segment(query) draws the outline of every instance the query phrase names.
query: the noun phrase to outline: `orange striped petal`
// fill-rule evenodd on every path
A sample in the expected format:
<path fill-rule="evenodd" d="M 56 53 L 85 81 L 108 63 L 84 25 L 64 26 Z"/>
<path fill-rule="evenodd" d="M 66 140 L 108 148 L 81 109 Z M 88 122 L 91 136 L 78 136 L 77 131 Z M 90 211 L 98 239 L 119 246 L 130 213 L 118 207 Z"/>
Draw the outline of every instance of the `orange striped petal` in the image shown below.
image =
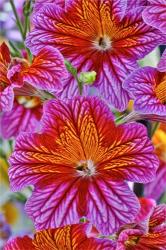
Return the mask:
<path fill-rule="evenodd" d="M 62 87 L 62 83 L 63 79 L 67 76 L 67 71 L 65 66 L 63 57 L 57 49 L 47 46 L 41 50 L 34 58 L 31 65 L 27 66 L 25 66 L 22 72 L 24 82 L 27 82 L 40 89 L 49 90 L 47 91 L 60 90 Z"/>

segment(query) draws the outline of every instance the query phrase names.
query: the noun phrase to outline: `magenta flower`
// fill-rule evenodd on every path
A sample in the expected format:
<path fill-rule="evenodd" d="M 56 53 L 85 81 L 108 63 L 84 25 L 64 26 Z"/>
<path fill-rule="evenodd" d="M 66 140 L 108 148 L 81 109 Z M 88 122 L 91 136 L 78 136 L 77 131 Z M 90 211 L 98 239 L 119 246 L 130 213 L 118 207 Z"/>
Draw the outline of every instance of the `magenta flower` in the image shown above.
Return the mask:
<path fill-rule="evenodd" d="M 145 67 L 137 70 L 128 77 L 124 83 L 123 87 L 127 90 L 127 88 L 130 92 L 131 99 L 134 99 L 134 109 L 139 112 L 145 114 L 149 114 L 163 116 L 165 117 L 166 111 L 166 73 L 164 72 L 160 72 L 155 68 L 149 67 Z"/>
<path fill-rule="evenodd" d="M 144 20 L 147 24 L 152 26 L 156 28 L 161 30 L 164 33 L 166 33 L 166 0 L 147 0 L 150 2 L 149 6 L 147 6 L 143 12 L 143 18 Z"/>
<path fill-rule="evenodd" d="M 146 250 L 159 249 L 164 250 L 166 245 L 166 205 L 162 204 L 152 208 L 150 212 L 148 211 L 147 216 L 149 216 L 145 218 L 145 222 L 148 226 L 143 229 L 131 228 L 123 230 L 118 237 L 116 250 Z M 147 203 L 145 203 L 145 207 L 142 201 L 142 205 L 143 209 L 147 208 Z"/>
<path fill-rule="evenodd" d="M 39 50 L 47 45 L 59 48 L 65 58 L 69 60 L 79 71 L 77 72 L 93 70 L 97 72 L 97 79 L 94 85 L 99 89 L 102 94 L 112 105 L 120 110 L 124 110 L 126 108 L 129 98 L 128 92 L 122 87 L 122 83 L 125 79 L 137 66 L 137 60 L 142 58 L 157 46 L 165 41 L 166 37 L 159 31 L 145 24 L 142 19 L 142 8 L 136 8 L 132 11 L 127 11 L 127 1 L 121 0 L 108 1 L 104 0 L 75 0 L 67 2 L 66 7 L 62 9 L 53 4 L 46 5 L 33 17 L 34 29 L 27 38 L 26 43 L 33 53 L 37 54 Z M 70 76 L 65 82 L 64 88 L 60 97 L 70 97 L 78 94 L 78 89 L 76 81 Z"/>
<path fill-rule="evenodd" d="M 134 123 L 123 125 L 116 127 L 114 123 L 112 114 L 107 106 L 97 98 L 94 97 L 84 98 L 79 97 L 65 102 L 54 100 L 47 102 L 44 108 L 44 114 L 42 122 L 42 131 L 38 134 L 24 133 L 19 136 L 16 143 L 15 150 L 10 160 L 11 166 L 9 171 L 11 186 L 14 191 L 19 190 L 25 186 L 33 184 L 35 188 L 32 196 L 26 205 L 26 210 L 28 214 L 33 220 L 37 229 L 57 227 L 79 222 L 80 218 L 85 217 L 102 233 L 108 235 L 117 230 L 120 226 L 133 220 L 138 212 L 139 206 L 136 196 L 129 188 L 126 182 L 128 180 L 138 182 L 147 183 L 154 177 L 156 169 L 158 166 L 158 159 L 153 153 L 153 147 L 147 136 L 145 126 Z"/>
<path fill-rule="evenodd" d="M 67 71 L 65 66 L 63 57 L 60 52 L 56 49 L 49 46 L 46 46 L 46 47 L 39 51 L 35 57 L 33 59 L 31 64 L 28 60 L 22 59 L 13 58 L 13 61 L 12 66 L 8 72 L 8 78 L 9 78 L 11 82 L 15 82 L 28 83 L 37 88 L 49 91 L 58 91 L 62 89 L 62 84 L 63 80 L 67 75 Z"/>
<path fill-rule="evenodd" d="M 20 132 L 26 131 L 27 132 L 37 131 L 39 128 L 39 122 L 41 118 L 42 114 L 42 106 L 39 98 L 37 97 L 31 97 L 19 96 L 15 98 L 15 99 L 12 110 L 11 111 L 2 113 L 0 117 L 0 136 L 5 139 L 13 138 L 18 136 Z"/>

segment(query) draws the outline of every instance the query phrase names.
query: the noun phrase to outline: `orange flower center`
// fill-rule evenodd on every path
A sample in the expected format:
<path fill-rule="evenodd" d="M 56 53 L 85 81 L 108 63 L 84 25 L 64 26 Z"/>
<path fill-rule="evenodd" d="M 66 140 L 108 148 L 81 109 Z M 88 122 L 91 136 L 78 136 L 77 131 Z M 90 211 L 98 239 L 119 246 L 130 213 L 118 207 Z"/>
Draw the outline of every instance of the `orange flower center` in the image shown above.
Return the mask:
<path fill-rule="evenodd" d="M 166 73 L 162 80 L 155 88 L 155 92 L 157 97 L 160 101 L 162 104 L 166 104 Z"/>
<path fill-rule="evenodd" d="M 93 45 L 95 48 L 96 49 L 100 51 L 106 51 L 110 49 L 111 47 L 111 43 L 112 43 L 109 37 L 107 36 L 100 36 L 102 37 L 98 37 L 93 43 Z"/>
<path fill-rule="evenodd" d="M 96 171 L 96 168 L 93 161 L 92 160 L 89 160 L 85 161 L 80 161 L 77 165 L 76 169 L 78 174 L 81 176 L 85 177 L 86 176 L 91 176 L 95 175 Z"/>
<path fill-rule="evenodd" d="M 19 104 L 23 105 L 24 107 L 29 109 L 34 108 L 40 105 L 41 103 L 41 101 L 39 97 L 23 96 L 17 96 L 16 98 Z"/>

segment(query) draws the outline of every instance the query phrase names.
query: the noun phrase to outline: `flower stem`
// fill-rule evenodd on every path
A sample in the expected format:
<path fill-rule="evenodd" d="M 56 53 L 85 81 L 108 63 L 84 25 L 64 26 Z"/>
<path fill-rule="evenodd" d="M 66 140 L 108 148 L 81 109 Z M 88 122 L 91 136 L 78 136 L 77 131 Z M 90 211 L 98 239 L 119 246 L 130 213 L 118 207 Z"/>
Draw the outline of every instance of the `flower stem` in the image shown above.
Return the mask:
<path fill-rule="evenodd" d="M 23 27 L 22 25 L 19 17 L 17 11 L 13 0 L 9 0 L 13 11 L 14 15 L 16 19 L 16 23 L 19 29 L 23 42 L 24 42 L 25 38 L 24 34 Z"/>

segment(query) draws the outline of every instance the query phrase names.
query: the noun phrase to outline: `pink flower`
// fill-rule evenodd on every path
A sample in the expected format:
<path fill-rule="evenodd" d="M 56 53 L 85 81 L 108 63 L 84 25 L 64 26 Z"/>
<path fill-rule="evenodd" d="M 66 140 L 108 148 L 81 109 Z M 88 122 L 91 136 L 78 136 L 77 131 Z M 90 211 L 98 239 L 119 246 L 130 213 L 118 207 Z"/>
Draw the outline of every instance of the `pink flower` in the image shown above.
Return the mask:
<path fill-rule="evenodd" d="M 102 233 L 108 235 L 116 231 L 122 225 L 126 223 L 132 222 L 138 212 L 139 206 L 136 196 L 129 188 L 126 182 L 127 180 L 132 181 L 146 183 L 153 179 L 159 161 L 153 152 L 153 147 L 147 136 L 146 128 L 142 125 L 133 123 L 116 127 L 114 123 L 112 114 L 107 106 L 96 97 L 83 98 L 79 97 L 65 102 L 57 100 L 48 101 L 44 108 L 44 113 L 42 123 L 42 131 L 38 134 L 24 133 L 19 136 L 16 143 L 15 150 L 10 160 L 11 166 L 9 171 L 11 186 L 14 191 L 19 190 L 25 186 L 33 184 L 35 188 L 32 196 L 26 205 L 26 211 L 33 220 L 37 229 L 40 229 L 63 226 L 67 224 L 78 223 L 81 217 L 86 217 Z"/>
<path fill-rule="evenodd" d="M 97 78 L 94 85 L 107 100 L 116 108 L 120 110 L 125 110 L 129 99 L 128 91 L 123 88 L 122 83 L 126 78 L 137 66 L 137 60 L 142 58 L 155 48 L 156 46 L 165 42 L 166 38 L 160 31 L 145 24 L 142 19 L 142 7 L 132 9 L 128 12 L 127 5 L 127 0 L 74 0 L 72 1 L 67 1 L 66 8 L 60 8 L 55 4 L 50 4 L 46 5 L 38 12 L 34 16 L 33 21 L 35 29 L 31 31 L 27 38 L 26 43 L 33 53 L 37 54 L 40 49 L 48 45 L 58 48 L 66 59 L 70 61 L 78 70 L 78 72 L 95 70 L 97 74 Z M 78 88 L 77 83 L 73 77 L 68 77 L 65 82 L 63 90 L 59 96 L 62 98 L 74 96 L 78 94 Z"/>

